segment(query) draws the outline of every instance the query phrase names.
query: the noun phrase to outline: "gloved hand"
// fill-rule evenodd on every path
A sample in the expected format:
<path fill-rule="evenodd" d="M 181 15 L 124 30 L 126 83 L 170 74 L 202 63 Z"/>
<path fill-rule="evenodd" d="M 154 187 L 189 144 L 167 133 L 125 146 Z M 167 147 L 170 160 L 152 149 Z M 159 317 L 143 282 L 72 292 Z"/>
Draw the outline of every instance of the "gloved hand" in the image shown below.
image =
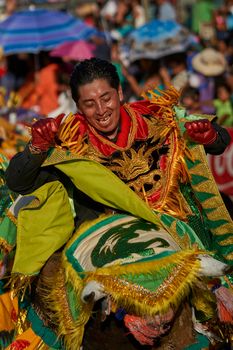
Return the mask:
<path fill-rule="evenodd" d="M 54 145 L 55 141 L 55 137 L 58 131 L 61 122 L 64 116 L 64 114 L 62 114 L 55 118 L 49 118 L 41 119 L 37 121 L 32 125 L 31 130 L 31 143 L 32 147 L 41 151 L 42 152 L 46 152 L 50 147 Z"/>
<path fill-rule="evenodd" d="M 211 144 L 215 141 L 217 137 L 217 133 L 211 123 L 208 119 L 204 119 L 200 120 L 197 120 L 189 122 L 186 122 L 184 126 L 187 130 L 188 135 L 191 139 L 193 141 L 204 145 Z"/>

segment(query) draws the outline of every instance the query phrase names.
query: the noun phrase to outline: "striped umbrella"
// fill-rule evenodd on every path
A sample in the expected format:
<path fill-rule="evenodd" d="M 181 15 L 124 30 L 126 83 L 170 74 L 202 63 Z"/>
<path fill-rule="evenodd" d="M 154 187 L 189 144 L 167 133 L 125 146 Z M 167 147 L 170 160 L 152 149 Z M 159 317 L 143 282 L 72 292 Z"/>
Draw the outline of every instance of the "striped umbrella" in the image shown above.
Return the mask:
<path fill-rule="evenodd" d="M 98 33 L 97 29 L 88 25 L 81 20 L 73 16 L 68 13 L 56 10 L 39 9 L 27 10 L 16 12 L 3 21 L 0 22 L 0 45 L 3 49 L 5 54 L 10 54 L 23 52 L 26 53 L 36 53 L 42 50 L 50 50 L 62 43 L 69 41 L 80 40 L 85 40 Z"/>

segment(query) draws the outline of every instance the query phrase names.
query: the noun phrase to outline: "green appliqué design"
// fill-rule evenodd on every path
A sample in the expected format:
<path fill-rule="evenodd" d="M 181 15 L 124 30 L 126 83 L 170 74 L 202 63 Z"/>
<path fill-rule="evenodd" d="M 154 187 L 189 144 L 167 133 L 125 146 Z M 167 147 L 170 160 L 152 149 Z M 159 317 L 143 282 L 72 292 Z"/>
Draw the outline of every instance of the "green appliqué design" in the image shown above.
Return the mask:
<path fill-rule="evenodd" d="M 136 220 L 129 223 L 122 224 L 112 228 L 109 228 L 107 232 L 102 235 L 97 244 L 93 250 L 91 256 L 92 264 L 96 267 L 100 267 L 113 261 L 117 259 L 122 259 L 130 257 L 134 253 L 144 256 L 148 249 L 153 255 L 154 252 L 149 246 L 155 242 L 159 242 L 159 247 L 163 247 L 165 248 L 169 246 L 166 240 L 159 237 L 147 241 L 135 242 L 129 242 L 132 240 L 139 237 L 141 233 L 146 231 L 157 230 L 157 227 L 155 225 L 142 220 Z"/>

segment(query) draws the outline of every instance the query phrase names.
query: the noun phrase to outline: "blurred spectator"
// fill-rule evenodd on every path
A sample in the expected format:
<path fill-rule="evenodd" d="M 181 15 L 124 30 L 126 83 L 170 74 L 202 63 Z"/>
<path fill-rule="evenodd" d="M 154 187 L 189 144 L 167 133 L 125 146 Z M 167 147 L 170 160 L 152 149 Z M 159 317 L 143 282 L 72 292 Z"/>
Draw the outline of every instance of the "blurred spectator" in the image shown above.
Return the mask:
<path fill-rule="evenodd" d="M 95 18 L 97 14 L 98 16 L 98 7 L 96 3 L 92 2 L 93 3 L 86 3 L 80 4 L 76 7 L 75 11 L 76 15 L 84 20 L 87 24 L 91 25 L 95 25 Z"/>
<path fill-rule="evenodd" d="M 92 37 L 91 41 L 95 44 L 96 47 L 95 48 L 93 51 L 94 56 L 103 59 L 110 60 L 111 42 L 108 42 L 106 38 L 102 37 L 103 38 L 99 37 L 95 36 L 97 37 Z"/>
<path fill-rule="evenodd" d="M 180 102 L 185 108 L 188 114 L 202 113 L 201 112 L 201 108 L 199 98 L 199 90 L 189 86 L 182 91 Z"/>
<path fill-rule="evenodd" d="M 213 19 L 213 14 L 216 7 L 213 0 L 196 0 L 194 4 L 193 3 L 192 14 L 192 30 L 193 32 L 198 34 L 203 35 L 203 31 L 206 24 L 211 25 L 212 25 Z"/>
<path fill-rule="evenodd" d="M 77 108 L 75 103 L 72 98 L 71 93 L 69 86 L 69 76 L 65 72 L 61 72 L 57 77 L 58 89 L 58 98 L 57 96 L 58 107 L 55 109 L 49 112 L 47 116 L 55 118 L 56 117 L 60 114 L 65 113 L 63 114 L 75 113 L 77 112 Z"/>
<path fill-rule="evenodd" d="M 112 38 L 116 40 L 120 40 L 125 37 L 128 33 L 134 29 L 134 20 L 130 0 L 118 0 L 118 3 L 117 12 L 114 18 L 112 21 L 114 24 L 114 28 L 110 32 Z"/>
<path fill-rule="evenodd" d="M 116 0 L 108 0 L 104 6 L 102 8 L 100 12 L 101 17 L 106 21 L 112 23 L 114 22 L 114 18 L 117 12 L 118 5 L 118 1 Z"/>
<path fill-rule="evenodd" d="M 217 51 L 211 48 L 206 48 L 199 53 L 195 55 L 192 60 L 192 64 L 195 71 L 199 73 L 198 78 L 199 82 L 197 87 L 198 87 L 200 95 L 200 101 L 202 108 L 202 113 L 213 114 L 215 110 L 213 105 L 208 102 L 213 100 L 215 95 L 215 77 L 219 76 L 225 72 L 227 67 L 227 63 L 223 55 Z"/>
<path fill-rule="evenodd" d="M 4 56 L 3 52 L 2 55 L 0 59 L 1 60 L 3 71 L 2 69 L 2 74 L 0 78 L 0 86 L 1 86 L 6 90 L 6 94 L 8 95 L 13 91 L 17 91 L 22 84 L 23 84 L 31 69 L 31 59 L 30 55 L 26 54 Z"/>
<path fill-rule="evenodd" d="M 226 39 L 218 39 L 217 41 L 216 39 L 216 44 L 215 46 L 217 51 L 221 53 L 225 58 L 228 64 L 231 64 L 232 59 L 232 55 L 230 41 Z"/>
<path fill-rule="evenodd" d="M 231 67 L 231 69 L 227 72 L 226 77 L 226 81 L 230 89 L 231 93 L 231 102 L 233 105 L 233 67 Z"/>
<path fill-rule="evenodd" d="M 149 89 L 154 90 L 158 89 L 163 90 L 165 87 L 170 85 L 170 78 L 169 74 L 165 68 L 160 66 L 160 62 L 157 60 L 143 59 L 138 60 L 138 65 L 140 74 L 137 76 L 131 73 L 130 70 L 123 66 L 122 71 L 132 91 L 131 101 L 134 100 L 140 99 L 143 92 L 149 90 Z"/>
<path fill-rule="evenodd" d="M 219 8 L 215 9 L 213 13 L 214 25 L 216 32 L 216 38 L 219 40 L 224 40 L 228 39 L 229 35 L 229 33 L 227 29 L 227 15 L 228 11 L 226 6 L 224 5 Z"/>
<path fill-rule="evenodd" d="M 1 15 L 0 20 L 4 20 L 5 19 L 9 16 L 13 14 L 17 9 L 17 0 L 5 0 L 4 3 L 5 3 L 5 7 L 3 13 Z"/>
<path fill-rule="evenodd" d="M 170 55 L 166 60 L 169 72 L 170 72 L 170 84 L 171 84 L 178 90 L 180 90 L 187 86 L 189 79 L 189 75 L 186 64 L 186 57 L 185 53 L 177 53 L 179 54 Z"/>
<path fill-rule="evenodd" d="M 21 87 L 18 92 L 21 97 L 22 101 L 22 107 L 35 110 L 42 115 L 46 115 L 58 107 L 58 101 L 59 89 L 57 80 L 57 76 L 59 67 L 58 64 L 49 62 L 46 52 L 41 54 L 42 58 L 41 67 L 38 71 L 34 73 L 34 80 L 29 75 L 27 80 Z"/>
<path fill-rule="evenodd" d="M 18 152 L 23 150 L 30 137 L 28 133 L 26 134 L 19 132 L 18 127 L 18 125 L 14 124 L 11 123 L 4 118 L 0 116 L 0 150 L 1 154 L 4 154 L 7 158 L 11 158 L 12 157 Z"/>
<path fill-rule="evenodd" d="M 111 60 L 112 64 L 116 67 L 119 77 L 121 85 L 124 87 L 125 81 L 126 81 L 124 75 L 122 71 L 122 64 L 119 53 L 119 45 L 118 41 L 113 41 L 111 47 Z"/>
<path fill-rule="evenodd" d="M 146 15 L 144 7 L 141 5 L 141 1 L 139 0 L 131 0 L 131 5 L 133 20 L 134 27 L 137 28 L 145 24 L 146 22 Z"/>
<path fill-rule="evenodd" d="M 194 4 L 196 0 L 177 0 L 177 10 L 178 22 L 182 23 L 184 25 L 189 29 L 191 29 L 192 23 L 192 9 Z"/>
<path fill-rule="evenodd" d="M 175 8 L 171 3 L 170 1 L 166 0 L 155 0 L 157 7 L 157 19 L 162 20 L 176 20 L 177 16 Z"/>
<path fill-rule="evenodd" d="M 195 55 L 197 54 L 201 51 L 202 47 L 200 42 L 200 38 L 196 35 L 192 35 L 190 41 L 191 41 L 189 46 L 188 47 L 186 51 L 186 64 L 188 72 L 190 73 L 194 72 L 194 70 L 193 66 L 192 61 Z"/>
<path fill-rule="evenodd" d="M 216 114 L 218 117 L 218 123 L 221 125 L 228 127 L 232 127 L 233 125 L 233 109 L 231 101 L 231 90 L 229 86 L 225 82 L 218 86 L 217 85 L 216 93 L 217 97 L 214 101 L 214 106 L 216 110 Z"/>
<path fill-rule="evenodd" d="M 0 86 L 5 89 L 6 95 L 9 95 L 12 90 L 14 90 L 15 86 L 15 79 L 13 75 L 8 71 L 8 64 L 6 56 L 5 56 L 2 48 L 0 48 Z"/>

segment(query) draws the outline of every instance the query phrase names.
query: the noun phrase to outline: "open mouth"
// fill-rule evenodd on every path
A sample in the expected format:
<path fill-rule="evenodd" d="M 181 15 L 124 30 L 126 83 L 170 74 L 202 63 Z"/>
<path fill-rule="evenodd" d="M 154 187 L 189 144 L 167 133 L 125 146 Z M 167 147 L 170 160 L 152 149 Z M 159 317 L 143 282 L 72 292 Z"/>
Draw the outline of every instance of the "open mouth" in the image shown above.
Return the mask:
<path fill-rule="evenodd" d="M 97 119 L 97 121 L 100 126 L 104 126 L 108 125 L 111 119 L 111 115 L 107 115 L 109 116 L 105 116 L 104 118 Z"/>

